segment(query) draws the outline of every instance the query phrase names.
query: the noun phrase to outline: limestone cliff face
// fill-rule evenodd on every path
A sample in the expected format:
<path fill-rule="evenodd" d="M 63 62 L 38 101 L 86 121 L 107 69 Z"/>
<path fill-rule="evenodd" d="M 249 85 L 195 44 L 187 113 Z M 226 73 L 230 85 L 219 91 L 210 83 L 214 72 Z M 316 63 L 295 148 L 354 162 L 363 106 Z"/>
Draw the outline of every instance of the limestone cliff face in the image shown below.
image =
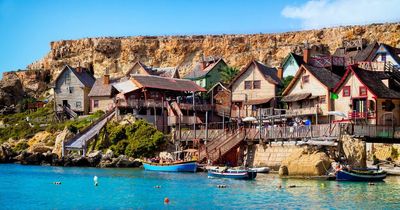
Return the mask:
<path fill-rule="evenodd" d="M 170 66 L 177 66 L 180 70 L 181 75 L 186 74 L 201 57 L 201 55 L 223 57 L 229 65 L 241 68 L 253 58 L 272 66 L 277 66 L 290 51 L 298 51 L 305 41 L 311 44 L 323 44 L 329 47 L 331 54 L 338 47 L 342 46 L 342 41 L 361 37 L 371 41 L 374 40 L 394 46 L 400 46 L 400 22 L 390 24 L 379 24 L 330 28 L 315 30 L 270 34 L 236 35 L 209 35 L 187 36 L 152 36 L 118 37 L 87 38 L 76 40 L 66 40 L 51 42 L 51 51 L 42 59 L 29 65 L 27 69 L 41 69 L 50 70 L 54 78 L 64 64 L 77 65 L 93 67 L 96 76 L 101 76 L 107 67 L 114 76 L 120 75 L 128 71 L 135 62 L 139 60 L 151 66 L 165 67 Z"/>

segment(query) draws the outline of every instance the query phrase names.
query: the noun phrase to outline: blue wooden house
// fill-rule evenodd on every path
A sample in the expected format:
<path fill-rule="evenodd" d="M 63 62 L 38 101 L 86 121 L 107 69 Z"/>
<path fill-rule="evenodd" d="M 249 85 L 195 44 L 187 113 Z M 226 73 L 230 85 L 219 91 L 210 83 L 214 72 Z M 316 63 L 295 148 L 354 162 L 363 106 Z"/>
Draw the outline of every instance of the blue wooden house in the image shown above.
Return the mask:
<path fill-rule="evenodd" d="M 396 48 L 385 44 L 380 44 L 378 49 L 375 54 L 374 59 L 374 61 L 381 62 L 385 62 L 389 63 L 389 62 L 394 66 L 399 68 L 400 66 L 400 48 Z"/>

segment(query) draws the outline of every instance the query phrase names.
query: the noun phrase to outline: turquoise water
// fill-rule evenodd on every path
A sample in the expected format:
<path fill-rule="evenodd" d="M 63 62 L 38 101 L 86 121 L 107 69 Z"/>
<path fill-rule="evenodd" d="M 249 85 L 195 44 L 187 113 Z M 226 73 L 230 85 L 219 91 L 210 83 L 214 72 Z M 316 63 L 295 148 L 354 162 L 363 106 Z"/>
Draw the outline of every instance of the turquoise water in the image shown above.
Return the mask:
<path fill-rule="evenodd" d="M 247 209 L 251 208 L 258 209 L 360 209 L 400 209 L 400 177 L 390 177 L 384 182 L 371 186 L 366 183 L 352 183 L 329 181 L 323 181 L 288 179 L 281 179 L 276 175 L 270 175 L 259 174 L 255 181 L 246 181 L 222 179 L 208 179 L 205 173 L 161 173 L 145 171 L 138 169 L 107 169 L 85 168 L 72 168 L 37 166 L 25 166 L 10 164 L 0 164 L 0 209 Z M 92 180 L 95 175 L 99 177 L 99 186 L 95 187 Z M 220 184 L 225 184 L 229 187 L 223 189 L 215 187 Z M 171 199 L 168 205 L 164 204 L 164 197 Z M 61 181 L 62 185 L 53 185 L 54 181 Z M 284 187 L 280 190 L 276 189 L 278 184 Z M 296 185 L 296 188 L 288 188 L 289 185 Z M 162 188 L 153 188 L 158 184 Z"/>

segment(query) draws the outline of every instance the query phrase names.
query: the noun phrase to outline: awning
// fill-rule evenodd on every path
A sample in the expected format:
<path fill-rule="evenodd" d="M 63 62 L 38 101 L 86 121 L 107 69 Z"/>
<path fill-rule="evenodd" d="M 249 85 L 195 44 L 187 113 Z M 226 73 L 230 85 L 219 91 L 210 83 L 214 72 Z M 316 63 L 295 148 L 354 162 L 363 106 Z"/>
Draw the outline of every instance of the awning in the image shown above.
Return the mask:
<path fill-rule="evenodd" d="M 248 101 L 243 104 L 245 105 L 257 105 L 267 103 L 271 101 L 273 99 L 271 98 L 267 98 L 265 99 L 258 99 L 248 100 Z"/>
<path fill-rule="evenodd" d="M 301 93 L 299 94 L 293 94 L 282 97 L 281 101 L 286 102 L 293 102 L 303 100 L 311 96 L 311 93 Z"/>

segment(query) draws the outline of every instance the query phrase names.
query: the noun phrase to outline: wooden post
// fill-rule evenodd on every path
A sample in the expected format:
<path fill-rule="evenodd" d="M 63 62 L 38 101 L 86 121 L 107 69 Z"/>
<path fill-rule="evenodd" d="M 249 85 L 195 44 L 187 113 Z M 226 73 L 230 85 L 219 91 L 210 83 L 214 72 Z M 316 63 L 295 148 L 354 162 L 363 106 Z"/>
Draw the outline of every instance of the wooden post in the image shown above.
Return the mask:
<path fill-rule="evenodd" d="M 205 127 L 206 125 L 205 130 L 205 144 L 207 144 L 208 136 L 208 111 L 206 111 L 206 116 L 205 117 L 206 123 Z"/>
<path fill-rule="evenodd" d="M 223 109 L 223 114 L 222 125 L 223 133 L 225 129 L 225 112 Z"/>
<path fill-rule="evenodd" d="M 193 112 L 193 122 L 194 136 L 194 140 L 196 137 L 196 118 L 195 103 L 195 93 L 193 90 L 192 96 Z"/>

